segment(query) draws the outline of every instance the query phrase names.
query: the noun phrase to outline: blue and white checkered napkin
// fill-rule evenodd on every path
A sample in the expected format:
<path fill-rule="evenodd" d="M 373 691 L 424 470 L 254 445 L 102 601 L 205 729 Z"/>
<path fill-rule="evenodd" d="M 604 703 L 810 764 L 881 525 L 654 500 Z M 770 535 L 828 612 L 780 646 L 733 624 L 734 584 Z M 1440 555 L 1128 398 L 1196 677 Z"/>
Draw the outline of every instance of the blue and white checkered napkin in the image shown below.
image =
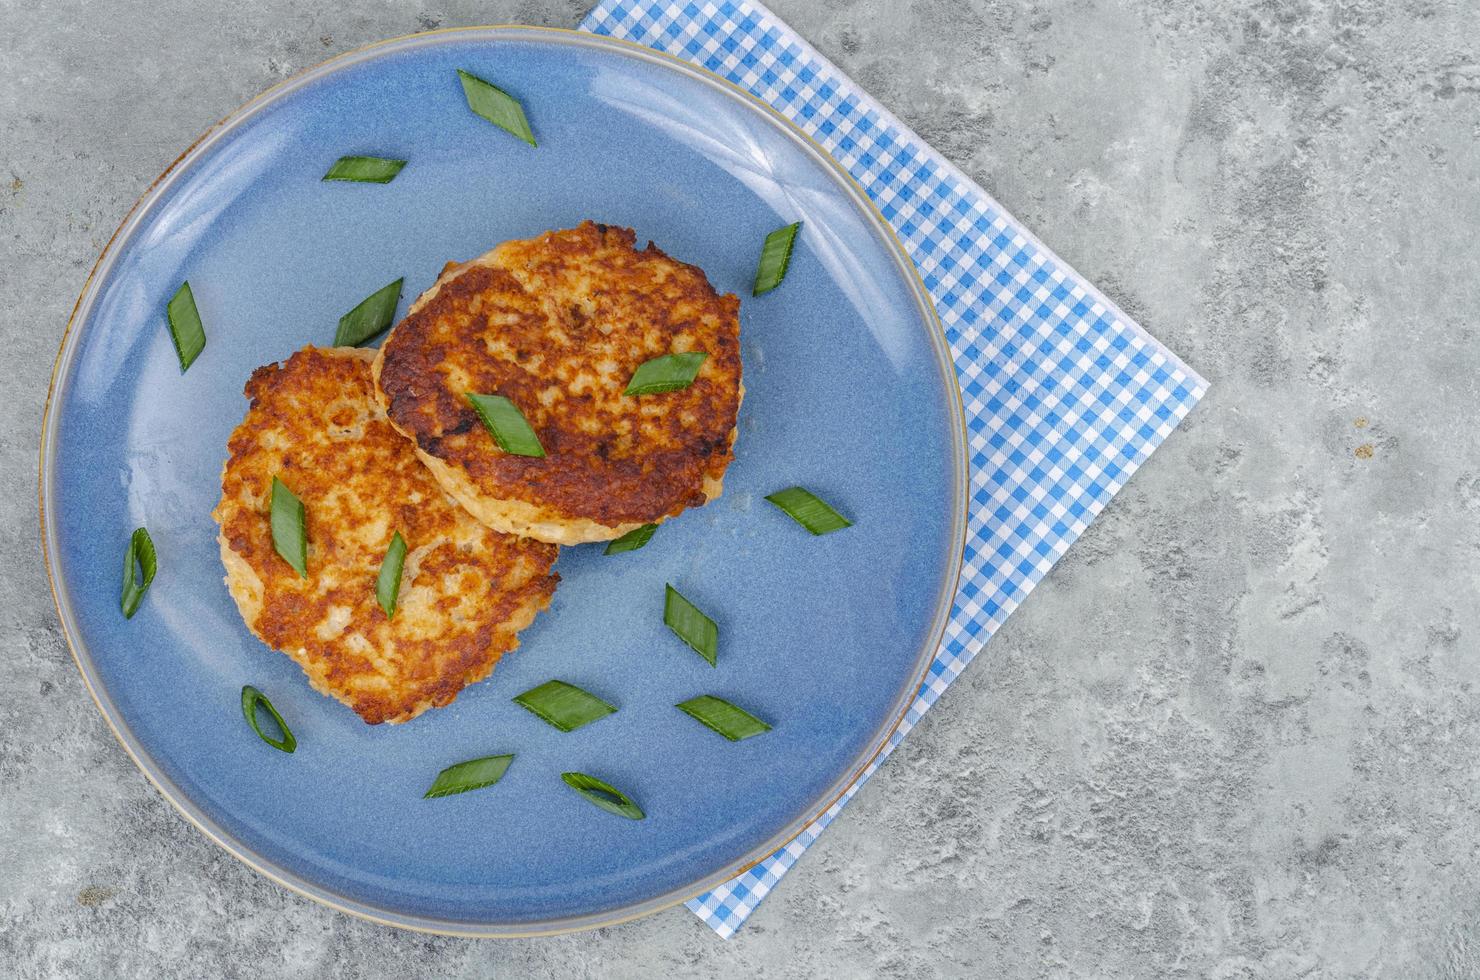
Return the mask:
<path fill-rule="evenodd" d="M 960 588 L 940 649 L 903 723 L 858 781 L 795 840 L 736 878 L 687 904 L 723 938 L 733 934 L 1115 493 L 1204 394 L 1207 383 L 1049 250 L 991 198 L 764 7 L 745 0 L 602 0 L 581 25 L 586 31 L 628 39 L 672 54 L 719 74 L 774 106 L 830 152 L 867 191 L 912 255 L 944 323 L 964 397 L 970 456 L 971 506 Z"/>

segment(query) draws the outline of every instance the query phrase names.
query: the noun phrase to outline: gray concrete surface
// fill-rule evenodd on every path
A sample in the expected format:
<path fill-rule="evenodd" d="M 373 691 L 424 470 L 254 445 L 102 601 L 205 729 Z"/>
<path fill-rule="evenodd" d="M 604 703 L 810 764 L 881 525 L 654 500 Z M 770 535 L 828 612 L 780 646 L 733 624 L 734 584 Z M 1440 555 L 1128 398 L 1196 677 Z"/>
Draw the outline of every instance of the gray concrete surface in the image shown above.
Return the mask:
<path fill-rule="evenodd" d="M 1480 435 L 1476 431 L 1480 288 L 1480 10 L 1446 0 L 1043 0 L 1036 2 L 776 1 L 778 11 L 1214 382 L 1209 398 L 1144 468 L 738 938 L 724 943 L 682 909 L 604 932 L 541 941 L 481 943 L 397 933 L 306 903 L 237 865 L 174 814 L 127 761 L 92 707 L 58 633 L 42 569 L 35 525 L 35 457 L 42 403 L 57 342 L 87 269 L 132 201 L 200 130 L 270 83 L 333 52 L 418 28 L 508 20 L 573 26 L 586 2 L 189 3 L 184 0 L 0 0 L 0 340 L 6 353 L 0 440 L 0 975 L 25 977 L 938 976 L 1462 977 L 1480 974 L 1480 663 Z"/>

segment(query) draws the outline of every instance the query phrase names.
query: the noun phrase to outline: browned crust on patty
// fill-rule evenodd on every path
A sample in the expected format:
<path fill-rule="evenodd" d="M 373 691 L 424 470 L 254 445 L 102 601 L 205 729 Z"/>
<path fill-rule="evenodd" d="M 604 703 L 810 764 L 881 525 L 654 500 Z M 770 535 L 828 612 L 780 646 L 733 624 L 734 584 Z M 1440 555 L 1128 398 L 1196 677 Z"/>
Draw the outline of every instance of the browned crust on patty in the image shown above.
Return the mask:
<path fill-rule="evenodd" d="M 449 704 L 465 686 L 487 677 L 500 657 L 518 645 L 517 633 L 549 604 L 559 577 L 551 571 L 557 547 L 493 531 L 473 519 L 445 494 L 416 458 L 410 444 L 390 425 L 373 394 L 369 351 L 308 347 L 281 364 L 257 368 L 245 386 L 252 405 L 229 441 L 217 517 L 228 585 L 252 633 L 298 662 L 315 688 L 347 704 L 369 723 L 406 721 L 430 707 Z M 277 474 L 306 507 L 309 543 L 308 578 L 302 578 L 274 550 L 270 526 L 271 480 Z M 400 531 L 409 546 L 396 616 L 389 620 L 375 598 L 376 578 L 393 532 Z"/>
<path fill-rule="evenodd" d="M 377 391 L 393 424 L 411 439 L 444 486 L 485 523 L 561 543 L 612 538 L 640 524 L 660 521 L 716 497 L 732 454 L 736 418 L 742 394 L 737 297 L 717 294 L 700 269 L 670 258 L 653 244 L 637 252 L 633 230 L 584 222 L 579 227 L 503 244 L 483 257 L 448 270 L 392 331 L 375 363 Z M 519 407 L 542 441 L 547 457 L 529 458 L 502 453 L 465 398 L 468 392 L 505 395 Z M 696 350 L 709 354 L 693 384 L 681 391 L 635 398 L 621 394 L 637 367 L 655 356 Z"/>

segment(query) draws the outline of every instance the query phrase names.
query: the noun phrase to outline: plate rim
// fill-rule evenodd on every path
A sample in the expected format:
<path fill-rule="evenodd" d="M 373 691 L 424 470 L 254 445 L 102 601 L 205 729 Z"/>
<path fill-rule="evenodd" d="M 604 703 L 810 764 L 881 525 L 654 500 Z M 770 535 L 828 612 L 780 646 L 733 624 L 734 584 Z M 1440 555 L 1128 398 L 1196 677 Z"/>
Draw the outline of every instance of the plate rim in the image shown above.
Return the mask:
<path fill-rule="evenodd" d="M 962 395 L 944 326 L 919 271 L 896 232 L 857 180 L 809 134 L 764 100 L 705 67 L 634 41 L 567 28 L 514 24 L 495 24 L 446 28 L 391 37 L 352 48 L 302 70 L 257 94 L 202 132 L 140 194 L 108 240 L 88 274 L 62 335 L 48 384 L 41 429 L 38 472 L 38 515 L 44 567 L 62 634 L 88 692 L 112 734 L 147 780 L 183 818 L 233 858 L 289 891 L 336 910 L 378 924 L 430 934 L 471 938 L 523 938 L 563 934 L 621 924 L 679 905 L 747 871 L 796 838 L 847 793 L 883 751 L 903 721 L 942 642 L 960 582 L 967 531 L 968 496 L 967 437 Z M 783 830 L 742 857 L 692 883 L 639 902 L 595 913 L 503 924 L 411 914 L 348 896 L 265 858 L 219 825 L 168 777 L 135 736 L 95 672 L 93 659 L 57 586 L 61 573 L 52 544 L 56 529 L 46 507 L 54 482 L 58 420 L 53 410 L 59 377 L 77 348 L 79 315 L 89 315 L 101 282 L 117 255 L 115 247 L 133 231 L 170 183 L 215 144 L 256 113 L 314 80 L 381 56 L 389 49 L 405 50 L 469 37 L 490 41 L 519 40 L 602 49 L 678 71 L 767 116 L 840 180 L 843 188 L 883 236 L 895 263 L 903 272 L 925 321 L 952 412 L 952 530 L 948 569 L 930 631 L 884 725 L 838 779 Z"/>

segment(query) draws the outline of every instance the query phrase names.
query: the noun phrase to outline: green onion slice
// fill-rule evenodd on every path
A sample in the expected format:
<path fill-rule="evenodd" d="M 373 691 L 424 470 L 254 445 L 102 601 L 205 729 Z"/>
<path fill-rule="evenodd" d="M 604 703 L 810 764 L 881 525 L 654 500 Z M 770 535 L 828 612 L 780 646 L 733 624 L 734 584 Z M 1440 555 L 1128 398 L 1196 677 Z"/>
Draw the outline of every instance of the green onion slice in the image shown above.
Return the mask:
<path fill-rule="evenodd" d="M 778 286 L 785 277 L 792 252 L 795 239 L 801 226 L 800 221 L 773 231 L 766 238 L 759 261 L 752 295 L 758 296 L 770 291 Z"/>
<path fill-rule="evenodd" d="M 668 627 L 712 666 L 716 666 L 717 660 L 718 628 L 716 624 L 670 585 L 666 585 L 664 621 Z"/>
<path fill-rule="evenodd" d="M 469 108 L 476 114 L 533 146 L 537 145 L 521 105 L 519 101 L 497 86 L 458 68 L 458 73 Z"/>
<path fill-rule="evenodd" d="M 144 527 L 139 527 L 132 532 L 125 555 L 120 605 L 125 618 L 131 618 L 137 610 L 157 571 L 157 557 L 150 535 Z"/>
<path fill-rule="evenodd" d="M 601 699 L 575 686 L 559 680 L 551 680 L 511 699 L 564 733 L 570 732 L 617 711 L 615 707 Z"/>
<path fill-rule="evenodd" d="M 187 281 L 182 283 L 167 305 L 167 316 L 169 332 L 178 357 L 183 374 L 202 351 L 207 341 L 202 322 L 195 303 L 190 285 Z"/>
<path fill-rule="evenodd" d="M 244 717 L 255 733 L 268 745 L 290 754 L 296 750 L 296 740 L 283 718 L 265 695 L 253 686 L 248 685 L 243 687 L 241 694 L 241 704 Z M 259 708 L 265 708 L 282 734 L 280 739 L 272 739 L 262 729 L 258 714 Z"/>
<path fill-rule="evenodd" d="M 629 796 L 604 781 L 580 772 L 564 772 L 562 776 L 563 781 L 578 792 L 590 802 L 607 811 L 628 819 L 637 820 L 643 819 L 645 814 Z"/>
<path fill-rule="evenodd" d="M 473 759 L 453 765 L 441 771 L 424 795 L 424 799 L 444 797 L 492 786 L 501 779 L 514 758 L 513 754 L 507 754 Z"/>
<path fill-rule="evenodd" d="M 398 279 L 373 293 L 340 318 L 334 341 L 335 346 L 357 346 L 373 338 L 384 331 L 392 324 L 402 291 L 403 279 Z"/>
<path fill-rule="evenodd" d="M 632 376 L 623 394 L 630 396 L 664 393 L 683 389 L 691 385 L 708 354 L 704 352 L 686 352 L 660 356 L 649 360 L 640 365 Z"/>
<path fill-rule="evenodd" d="M 304 578 L 306 578 L 307 549 L 306 514 L 303 502 L 275 475 L 272 484 L 271 509 L 271 528 L 274 547 L 278 554 Z"/>
<path fill-rule="evenodd" d="M 709 695 L 703 695 L 675 705 L 677 708 L 731 741 L 739 741 L 771 730 L 771 726 L 748 712 L 725 700 Z"/>
<path fill-rule="evenodd" d="M 520 411 L 508 398 L 500 395 L 487 395 L 468 392 L 465 395 L 496 442 L 505 452 L 522 456 L 541 458 L 546 455 L 536 433 Z"/>
<path fill-rule="evenodd" d="M 814 535 L 821 535 L 852 526 L 852 522 L 840 514 L 824 501 L 803 487 L 792 487 L 767 495 L 764 499 L 772 503 Z"/>
<path fill-rule="evenodd" d="M 397 606 L 397 601 L 407 549 L 406 542 L 398 530 L 393 536 L 387 550 L 377 579 L 376 592 L 377 600 L 389 619 L 394 617 Z"/>
<path fill-rule="evenodd" d="M 657 524 L 644 524 L 609 542 L 604 551 L 605 556 L 638 550 L 645 546 L 652 537 L 657 528 Z"/>
<path fill-rule="evenodd" d="M 361 156 L 343 156 L 336 161 L 321 180 L 328 181 L 343 181 L 385 184 L 394 179 L 408 161 L 384 158 Z"/>

